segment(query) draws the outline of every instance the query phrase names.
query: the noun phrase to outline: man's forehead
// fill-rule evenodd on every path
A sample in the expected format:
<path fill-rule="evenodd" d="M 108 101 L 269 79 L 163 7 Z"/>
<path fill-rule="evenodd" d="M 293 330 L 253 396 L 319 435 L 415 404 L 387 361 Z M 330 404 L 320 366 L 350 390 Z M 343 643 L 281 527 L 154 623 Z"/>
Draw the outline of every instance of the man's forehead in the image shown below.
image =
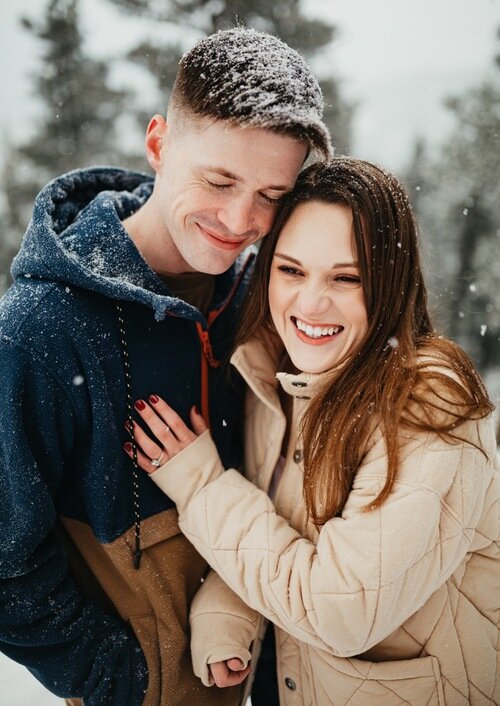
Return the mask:
<path fill-rule="evenodd" d="M 293 187 L 297 176 L 307 156 L 308 148 L 307 143 L 293 136 L 283 134 L 274 130 L 210 118 L 206 116 L 197 116 L 188 122 L 188 129 L 183 129 L 182 121 L 174 121 L 175 126 L 165 144 L 166 149 L 171 149 L 190 169 L 206 175 L 216 175 L 222 179 L 249 184 L 257 190 L 270 190 L 280 193 L 289 192 Z"/>

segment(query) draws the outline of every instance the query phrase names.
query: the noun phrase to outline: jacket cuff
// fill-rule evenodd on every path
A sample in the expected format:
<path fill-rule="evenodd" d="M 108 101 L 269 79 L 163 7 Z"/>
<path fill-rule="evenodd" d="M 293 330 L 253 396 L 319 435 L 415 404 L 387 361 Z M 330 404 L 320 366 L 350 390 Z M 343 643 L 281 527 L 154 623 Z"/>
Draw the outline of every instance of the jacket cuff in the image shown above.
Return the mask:
<path fill-rule="evenodd" d="M 175 502 L 179 510 L 185 508 L 192 496 L 223 473 L 224 469 L 216 447 L 208 429 L 194 441 L 160 467 L 156 472 L 150 474 L 150 478 L 157 484 L 159 488 Z"/>
<path fill-rule="evenodd" d="M 199 677 L 205 686 L 211 686 L 209 664 L 234 658 L 240 659 L 246 669 L 251 658 L 250 645 L 255 636 L 255 625 L 251 622 L 240 617 L 215 612 L 208 614 L 200 614 L 191 619 L 192 638 L 191 643 L 191 655 L 194 674 Z"/>

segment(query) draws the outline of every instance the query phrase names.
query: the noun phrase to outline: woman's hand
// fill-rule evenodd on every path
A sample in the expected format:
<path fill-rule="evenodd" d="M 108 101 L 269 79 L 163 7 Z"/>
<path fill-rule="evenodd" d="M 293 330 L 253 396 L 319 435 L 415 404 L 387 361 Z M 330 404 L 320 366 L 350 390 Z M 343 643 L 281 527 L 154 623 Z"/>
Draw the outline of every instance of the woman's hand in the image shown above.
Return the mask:
<path fill-rule="evenodd" d="M 250 666 L 245 667 L 239 658 L 233 658 L 231 659 L 214 663 L 208 665 L 211 678 L 211 684 L 215 683 L 219 687 L 228 687 L 240 684 L 249 674 L 251 670 Z"/>
<path fill-rule="evenodd" d="M 137 446 L 137 462 L 139 467 L 148 473 L 152 473 L 192 442 L 207 429 L 204 419 L 194 405 L 191 410 L 190 417 L 193 430 L 188 427 L 174 410 L 162 399 L 158 395 L 149 395 L 148 402 L 140 399 L 136 401 L 134 406 L 143 421 L 149 428 L 161 445 L 151 439 L 148 435 L 137 423 L 133 422 L 133 430 L 130 429 L 130 422 L 126 422 L 125 426 L 134 439 Z M 133 455 L 133 445 L 128 441 L 124 446 L 125 451 L 132 459 Z"/>

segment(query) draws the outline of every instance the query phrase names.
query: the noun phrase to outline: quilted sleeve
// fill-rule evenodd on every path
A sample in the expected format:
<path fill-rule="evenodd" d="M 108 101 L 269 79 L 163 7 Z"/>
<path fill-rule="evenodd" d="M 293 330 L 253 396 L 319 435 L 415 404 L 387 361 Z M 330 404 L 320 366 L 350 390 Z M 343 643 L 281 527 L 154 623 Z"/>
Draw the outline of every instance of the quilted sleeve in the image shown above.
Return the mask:
<path fill-rule="evenodd" d="M 222 580 L 214 571 L 210 571 L 202 586 L 197 592 L 191 606 L 190 616 L 191 636 L 191 653 L 194 672 L 206 686 L 210 686 L 208 665 L 220 661 L 238 657 L 246 667 L 251 659 L 250 647 L 257 635 L 259 623 L 259 614 L 242 601 Z"/>
<path fill-rule="evenodd" d="M 298 534 L 283 517 L 278 516 L 270 499 L 235 470 L 224 472 L 208 432 L 157 471 L 152 477 L 177 503 L 182 531 L 229 586 L 246 603 L 298 639 L 342 657 L 358 655 L 381 641 L 417 611 L 463 561 L 472 541 L 492 472 L 491 460 L 479 448 L 467 443 L 447 444 L 434 434 L 423 435 L 407 446 L 394 490 L 379 509 L 366 513 L 362 508 L 380 492 L 386 473 L 385 451 L 382 441 L 372 448 L 358 473 L 342 517 L 333 518 L 322 527 L 316 545 Z M 479 428 L 490 423 L 485 420 L 463 425 L 463 432 L 482 443 Z"/>

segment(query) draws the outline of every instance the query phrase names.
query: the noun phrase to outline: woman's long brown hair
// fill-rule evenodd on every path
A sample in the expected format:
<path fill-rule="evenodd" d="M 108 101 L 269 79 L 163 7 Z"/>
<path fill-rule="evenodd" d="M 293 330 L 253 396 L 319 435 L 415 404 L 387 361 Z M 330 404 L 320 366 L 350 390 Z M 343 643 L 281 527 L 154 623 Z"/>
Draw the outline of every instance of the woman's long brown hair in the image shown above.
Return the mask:
<path fill-rule="evenodd" d="M 271 233 L 263 240 L 235 344 L 245 343 L 261 327 L 275 333 L 268 306 L 268 286 L 272 260 L 279 233 L 297 204 L 313 201 L 347 205 L 353 210 L 354 238 L 368 317 L 368 330 L 364 339 L 311 402 L 304 417 L 301 430 L 304 447 L 304 494 L 309 517 L 318 526 L 341 512 L 375 426 L 380 425 L 387 449 L 387 479 L 380 493 L 365 509 L 375 509 L 387 498 L 396 479 L 399 460 L 399 431 L 404 428 L 416 431 L 434 431 L 453 444 L 461 440 L 454 430 L 462 422 L 487 416 L 493 408 L 482 383 L 467 355 L 451 341 L 436 334 L 430 320 L 418 249 L 417 227 L 406 192 L 394 176 L 368 162 L 342 157 L 325 164 L 312 165 L 300 175 L 293 193 L 287 199 Z"/>

